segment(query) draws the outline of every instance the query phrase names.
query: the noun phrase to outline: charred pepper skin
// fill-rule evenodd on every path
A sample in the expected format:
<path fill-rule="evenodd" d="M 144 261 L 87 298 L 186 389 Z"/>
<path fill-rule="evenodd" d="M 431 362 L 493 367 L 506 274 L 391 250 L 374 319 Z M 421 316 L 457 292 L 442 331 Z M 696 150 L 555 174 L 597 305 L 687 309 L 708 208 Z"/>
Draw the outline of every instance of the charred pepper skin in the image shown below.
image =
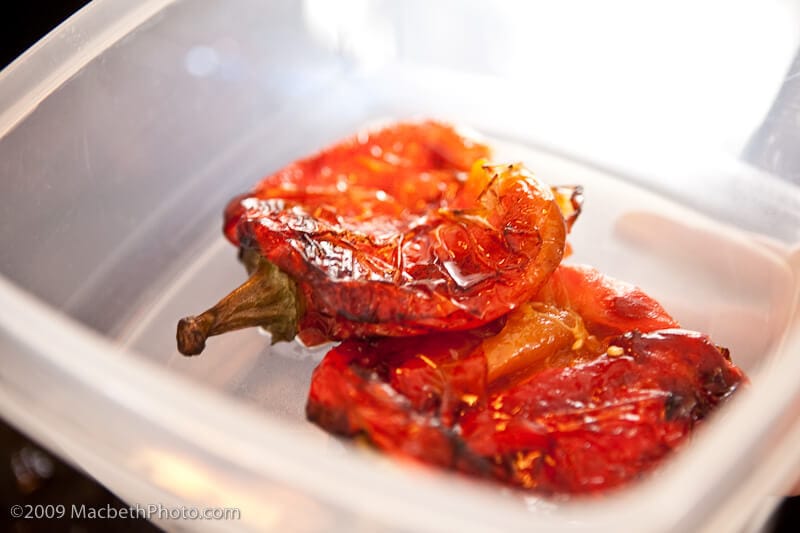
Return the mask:
<path fill-rule="evenodd" d="M 588 494 L 606 490 L 642 477 L 685 441 L 695 426 L 747 381 L 742 372 L 730 362 L 727 351 L 717 347 L 704 335 L 676 328 L 677 324 L 657 303 L 635 287 L 608 278 L 589 268 L 561 265 L 543 290 L 543 299 L 511 313 L 508 317 L 474 330 L 403 339 L 375 339 L 345 342 L 331 350 L 314 372 L 307 405 L 307 418 L 331 432 L 346 436 L 364 435 L 377 447 L 389 453 L 496 480 L 526 490 L 551 495 Z M 513 351 L 526 362 L 525 373 L 495 354 L 499 350 Z M 548 333 L 554 346 L 541 347 L 542 333 Z M 570 334 L 552 333 L 554 321 Z M 569 317 L 577 308 L 586 316 Z M 626 331 L 631 324 L 640 329 Z"/>
<path fill-rule="evenodd" d="M 490 149 L 444 124 L 431 121 L 399 124 L 360 134 L 312 157 L 295 162 L 261 181 L 252 192 L 235 199 L 226 208 L 224 231 L 230 242 L 248 252 L 255 252 L 288 276 L 302 302 L 303 312 L 295 326 L 301 340 L 309 345 L 356 337 L 417 335 L 436 331 L 470 329 L 492 321 L 534 296 L 564 256 L 567 226 L 579 212 L 579 189 L 552 191 L 520 164 L 492 166 L 484 163 Z M 207 332 L 195 330 L 212 320 L 187 317 L 178 332 L 179 348 L 184 353 L 202 350 L 197 339 Z M 263 317 L 251 317 L 250 323 L 271 329 Z M 225 327 L 207 327 L 208 334 Z"/>

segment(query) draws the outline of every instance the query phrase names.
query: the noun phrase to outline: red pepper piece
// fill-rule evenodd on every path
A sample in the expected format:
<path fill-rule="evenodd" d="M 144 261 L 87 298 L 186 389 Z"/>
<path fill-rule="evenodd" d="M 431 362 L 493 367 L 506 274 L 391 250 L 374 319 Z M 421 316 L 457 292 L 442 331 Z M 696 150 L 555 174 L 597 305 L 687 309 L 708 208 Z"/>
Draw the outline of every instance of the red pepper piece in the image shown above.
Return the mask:
<path fill-rule="evenodd" d="M 484 180 L 473 191 L 465 172 L 489 151 L 440 124 L 430 122 L 396 126 L 349 140 L 317 156 L 298 162 L 266 179 L 252 194 L 235 201 L 227 211 L 226 232 L 234 244 L 257 248 L 261 254 L 296 281 L 308 305 L 300 327 L 303 340 L 340 339 L 356 336 L 421 334 L 427 331 L 476 327 L 506 313 L 516 305 L 532 297 L 563 256 L 565 223 L 549 189 L 519 166 L 487 167 L 473 171 Z"/>
<path fill-rule="evenodd" d="M 298 311 L 295 329 L 306 344 L 356 337 L 417 335 L 434 331 L 470 329 L 492 321 L 534 296 L 562 259 L 565 247 L 566 225 L 559 204 L 566 209 L 570 224 L 579 210 L 580 190 L 557 191 L 558 204 L 552 191 L 519 164 L 491 166 L 480 161 L 490 154 L 487 147 L 463 136 L 449 126 L 435 122 L 401 124 L 358 135 L 312 157 L 296 162 L 264 179 L 253 192 L 233 200 L 226 210 L 225 234 L 249 256 L 255 254 L 284 273 L 297 288 L 298 306 L 280 305 Z M 236 316 L 237 324 L 270 326 L 273 317 L 261 317 L 256 306 L 246 305 L 246 321 L 237 314 L 212 309 L 204 316 L 184 319 L 178 331 L 179 346 L 184 353 L 198 353 L 206 336 L 231 329 L 220 323 L 220 316 Z M 292 326 L 284 324 L 274 338 L 291 338 Z M 223 301 L 218 306 L 236 307 Z"/>
<path fill-rule="evenodd" d="M 509 389 L 489 396 L 487 409 L 471 412 L 459 419 L 460 435 L 471 454 L 485 458 L 492 466 L 492 476 L 511 484 L 548 493 L 585 493 L 610 488 L 640 477 L 655 466 L 672 450 L 683 442 L 696 424 L 736 390 L 746 378 L 706 336 L 683 330 L 662 330 L 646 334 L 631 332 L 612 340 L 612 347 L 623 350 L 623 355 L 612 356 L 613 350 L 594 361 L 560 369 L 548 369 Z"/>
<path fill-rule="evenodd" d="M 598 337 L 605 337 L 635 330 L 645 332 L 661 329 L 680 327 L 678 323 L 668 314 L 658 302 L 634 285 L 606 276 L 592 267 L 583 265 L 563 265 L 554 272 L 552 277 L 537 296 L 537 300 L 573 310 L 581 316 L 589 330 Z"/>
<path fill-rule="evenodd" d="M 460 441 L 451 429 L 459 406 L 473 404 L 486 392 L 486 360 L 474 349 L 480 346 L 481 339 L 498 327 L 496 323 L 475 330 L 410 338 L 386 338 L 369 341 L 346 341 L 329 352 L 314 372 L 307 407 L 307 417 L 328 431 L 350 437 L 364 432 L 377 447 L 390 453 L 420 459 L 443 466 L 451 466 L 460 459 L 456 449 Z M 421 341 L 425 353 L 417 353 Z"/>
<path fill-rule="evenodd" d="M 696 424 L 746 380 L 722 351 L 701 334 L 675 329 L 643 333 L 636 331 L 618 335 L 627 322 L 649 329 L 677 325 L 657 303 L 632 286 L 614 281 L 589 268 L 561 266 L 542 292 L 576 302 L 587 316 L 607 316 L 608 309 L 636 309 L 635 313 L 611 313 L 615 320 L 585 321 L 571 309 L 558 309 L 550 303 L 533 302 L 499 321 L 475 330 L 403 339 L 387 338 L 345 342 L 330 351 L 313 374 L 307 409 L 308 418 L 330 432 L 351 436 L 362 434 L 388 453 L 428 462 L 545 493 L 581 493 L 610 488 L 641 476 L 684 440 Z M 572 290 L 594 290 L 594 297 L 577 298 Z M 618 304 L 625 298 L 637 303 L 628 307 Z M 597 337 L 614 328 L 614 337 Z M 528 366 L 509 364 L 515 358 Z M 505 350 L 514 354 L 505 357 L 497 353 Z"/>

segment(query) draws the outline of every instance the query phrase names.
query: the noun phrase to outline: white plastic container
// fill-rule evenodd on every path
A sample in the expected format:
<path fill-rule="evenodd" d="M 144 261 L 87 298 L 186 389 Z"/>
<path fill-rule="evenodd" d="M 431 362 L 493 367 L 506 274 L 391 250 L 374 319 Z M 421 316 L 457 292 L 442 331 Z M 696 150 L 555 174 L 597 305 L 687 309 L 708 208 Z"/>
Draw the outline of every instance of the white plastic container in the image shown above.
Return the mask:
<path fill-rule="evenodd" d="M 545 530 L 726 531 L 757 528 L 800 471 L 800 318 L 797 311 L 800 264 L 800 186 L 768 173 L 769 169 L 791 177 L 792 151 L 781 151 L 783 110 L 772 107 L 800 39 L 800 7 L 790 2 L 675 4 L 644 8 L 633 2 L 545 4 L 502 2 L 304 2 L 120 1 L 95 1 L 48 36 L 0 75 L 0 414 L 132 503 L 240 508 L 239 521 L 160 522 L 166 529 L 313 531 L 516 531 Z M 245 277 L 219 227 L 225 201 L 275 169 L 377 120 L 432 115 L 470 126 L 499 145 L 499 158 L 521 159 L 548 182 L 585 185 L 587 206 L 571 237 L 577 260 L 644 287 L 687 327 L 709 332 L 749 374 L 753 384 L 703 426 L 691 443 L 648 480 L 598 499 L 557 502 L 529 497 L 353 449 L 304 422 L 303 409 L 310 372 L 323 353 L 288 344 L 272 346 L 255 329 L 213 339 L 201 358 L 183 359 L 173 347 L 176 319 L 205 307 Z M 791 100 L 791 71 L 781 97 Z M 741 161 L 744 152 L 766 171 Z"/>

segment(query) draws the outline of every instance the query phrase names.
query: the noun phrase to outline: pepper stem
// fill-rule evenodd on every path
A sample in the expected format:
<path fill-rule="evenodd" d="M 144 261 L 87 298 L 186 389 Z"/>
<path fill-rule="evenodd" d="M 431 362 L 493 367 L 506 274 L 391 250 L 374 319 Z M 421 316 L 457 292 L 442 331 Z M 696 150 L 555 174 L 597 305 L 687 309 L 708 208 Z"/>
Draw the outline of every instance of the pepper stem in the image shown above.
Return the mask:
<path fill-rule="evenodd" d="M 176 337 L 178 350 L 183 354 L 188 356 L 200 354 L 203 350 L 208 337 L 240 329 L 260 326 L 271 332 L 273 343 L 283 340 L 292 340 L 297 333 L 297 326 L 303 311 L 302 303 L 293 280 L 254 250 L 242 249 L 240 257 L 250 274 L 249 279 L 226 296 L 215 305 L 199 315 L 186 317 L 178 322 Z"/>

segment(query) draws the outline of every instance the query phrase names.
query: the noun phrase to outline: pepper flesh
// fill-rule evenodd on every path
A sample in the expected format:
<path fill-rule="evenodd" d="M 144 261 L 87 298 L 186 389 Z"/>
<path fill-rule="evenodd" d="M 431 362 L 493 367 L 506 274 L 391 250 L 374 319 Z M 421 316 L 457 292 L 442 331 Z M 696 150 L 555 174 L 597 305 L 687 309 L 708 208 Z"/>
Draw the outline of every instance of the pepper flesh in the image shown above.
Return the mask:
<path fill-rule="evenodd" d="M 264 179 L 252 192 L 233 200 L 226 209 L 224 231 L 231 242 L 246 251 L 255 251 L 286 274 L 295 285 L 304 310 L 295 327 L 302 341 L 310 345 L 353 337 L 418 335 L 434 331 L 470 329 L 492 321 L 534 296 L 564 255 L 567 224 L 559 206 L 566 208 L 570 225 L 579 211 L 578 190 L 553 192 L 520 164 L 492 166 L 484 163 L 490 149 L 443 124 L 429 121 L 396 125 L 357 135 L 317 155 L 292 164 Z M 180 351 L 198 354 L 202 347 L 198 340 L 215 328 L 197 329 L 207 322 L 190 317 L 181 322 L 178 333 Z M 249 323 L 270 328 L 261 316 Z"/>
<path fill-rule="evenodd" d="M 508 315 L 502 334 L 486 339 L 482 347 L 488 366 L 488 378 L 492 381 L 501 377 L 508 381 L 542 368 L 565 365 L 594 358 L 609 345 L 608 338 L 634 330 L 645 332 L 679 327 L 679 323 L 670 316 L 659 303 L 634 285 L 605 276 L 591 266 L 562 264 L 558 267 L 533 301 L 525 303 L 518 311 Z"/>
<path fill-rule="evenodd" d="M 730 361 L 726 350 L 716 348 L 705 335 L 673 328 L 678 325 L 657 303 L 632 286 L 616 282 L 587 267 L 560 266 L 543 290 L 545 302 L 534 302 L 511 313 L 508 317 L 474 330 L 413 338 L 346 341 L 329 352 L 313 374 L 307 407 L 308 418 L 330 432 L 348 436 L 364 435 L 377 447 L 392 454 L 495 479 L 511 485 L 548 494 L 590 493 L 614 487 L 642 476 L 687 438 L 693 427 L 747 380 Z M 583 291 L 583 315 L 613 317 L 602 322 L 586 319 L 573 308 L 557 307 L 555 297 L 580 300 L 574 289 Z M 571 313 L 573 321 L 561 324 L 566 335 L 546 335 L 553 324 L 539 320 L 542 313 L 558 317 Z M 512 366 L 489 356 L 492 350 L 515 350 L 522 365 Z M 586 301 L 603 302 L 593 315 L 586 314 Z M 586 289 L 594 289 L 596 298 L 585 298 Z M 626 298 L 632 306 L 619 305 Z M 641 329 L 627 331 L 632 324 Z"/>

